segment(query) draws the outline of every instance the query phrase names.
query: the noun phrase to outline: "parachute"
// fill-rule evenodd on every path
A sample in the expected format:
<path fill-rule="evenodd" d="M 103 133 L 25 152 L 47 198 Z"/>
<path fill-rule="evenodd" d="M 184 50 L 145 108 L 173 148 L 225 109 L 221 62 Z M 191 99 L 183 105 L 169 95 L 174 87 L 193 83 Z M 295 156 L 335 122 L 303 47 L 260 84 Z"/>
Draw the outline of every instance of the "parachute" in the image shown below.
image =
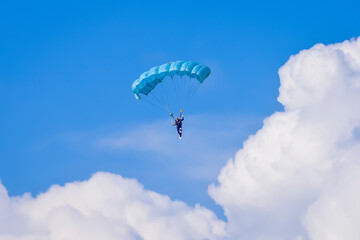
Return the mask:
<path fill-rule="evenodd" d="M 154 67 L 140 75 L 138 79 L 133 82 L 132 89 L 136 99 L 143 99 L 147 102 L 171 113 L 171 110 L 184 109 L 188 104 L 191 98 L 195 93 L 199 87 L 209 75 L 211 71 L 209 67 L 190 61 L 178 61 L 167 63 Z"/>

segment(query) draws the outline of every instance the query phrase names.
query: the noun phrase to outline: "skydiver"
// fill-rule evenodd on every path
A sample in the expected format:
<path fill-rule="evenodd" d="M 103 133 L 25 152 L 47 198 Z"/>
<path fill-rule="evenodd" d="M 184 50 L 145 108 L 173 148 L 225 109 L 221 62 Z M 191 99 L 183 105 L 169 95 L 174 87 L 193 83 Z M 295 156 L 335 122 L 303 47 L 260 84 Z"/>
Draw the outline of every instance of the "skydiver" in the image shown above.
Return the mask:
<path fill-rule="evenodd" d="M 178 135 L 179 133 L 179 139 L 182 139 L 182 122 L 184 119 L 183 113 L 184 111 L 182 108 L 180 111 L 180 118 L 176 117 L 176 118 L 175 120 L 172 113 L 170 113 L 170 115 L 175 121 L 174 125 L 173 123 L 172 126 L 175 126 L 176 124 Z"/>

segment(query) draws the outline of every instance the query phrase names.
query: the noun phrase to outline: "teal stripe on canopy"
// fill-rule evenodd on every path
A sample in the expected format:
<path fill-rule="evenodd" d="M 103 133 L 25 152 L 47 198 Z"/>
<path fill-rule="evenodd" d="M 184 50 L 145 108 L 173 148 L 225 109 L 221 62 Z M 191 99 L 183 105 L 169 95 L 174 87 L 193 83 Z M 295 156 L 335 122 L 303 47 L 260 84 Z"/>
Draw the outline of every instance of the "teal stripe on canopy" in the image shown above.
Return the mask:
<path fill-rule="evenodd" d="M 139 93 L 140 94 L 148 95 L 156 86 L 158 84 L 167 76 L 172 76 L 177 75 L 182 76 L 186 75 L 192 78 L 197 79 L 201 84 L 208 77 L 211 71 L 209 67 L 190 61 L 178 61 L 174 62 L 167 63 L 159 66 L 154 67 L 140 75 L 140 76 L 132 85 L 132 90 L 134 93 L 136 99 L 140 99 Z"/>

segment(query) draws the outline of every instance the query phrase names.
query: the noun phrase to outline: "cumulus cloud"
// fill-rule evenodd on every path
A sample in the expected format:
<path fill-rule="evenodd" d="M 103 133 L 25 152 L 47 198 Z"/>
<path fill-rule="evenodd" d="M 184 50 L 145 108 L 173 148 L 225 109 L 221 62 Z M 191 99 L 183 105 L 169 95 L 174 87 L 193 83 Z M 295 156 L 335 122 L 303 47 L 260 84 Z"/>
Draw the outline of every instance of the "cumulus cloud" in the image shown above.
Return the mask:
<path fill-rule="evenodd" d="M 360 220 L 360 189 L 357 185 L 360 179 L 360 38 L 331 45 L 318 44 L 291 57 L 279 71 L 281 82 L 279 100 L 284 106 L 284 111 L 275 113 L 264 120 L 263 127 L 244 142 L 243 147 L 222 169 L 218 177 L 218 184 L 209 185 L 209 193 L 214 200 L 224 208 L 228 223 L 219 220 L 213 212 L 201 206 L 190 207 L 183 202 L 171 200 L 167 197 L 145 189 L 135 180 L 108 173 L 98 173 L 86 181 L 69 183 L 64 186 L 53 186 L 46 192 L 34 198 L 28 194 L 17 197 L 9 197 L 4 186 L 0 184 L 0 240 L 4 240 L 121 239 L 145 239 L 149 240 L 174 239 L 183 239 L 290 240 L 340 240 L 360 240 L 360 231 L 358 227 Z M 97 144 L 103 147 L 127 148 L 138 144 L 139 132 L 134 132 L 125 138 L 104 139 Z M 167 136 L 143 131 L 152 135 L 151 140 L 143 137 L 140 142 L 143 150 L 156 149 L 155 141 L 167 143 Z"/>
<path fill-rule="evenodd" d="M 360 222 L 359 199 L 360 191 L 356 184 L 360 175 L 359 149 L 360 143 L 359 133 L 360 118 L 360 38 L 328 46 L 319 44 L 292 57 L 279 71 L 281 86 L 278 100 L 284 105 L 285 111 L 275 113 L 264 121 L 263 128 L 245 142 L 243 148 L 236 155 L 234 159 L 229 161 L 218 176 L 219 185 L 210 185 L 209 192 L 216 202 L 224 207 L 228 219 L 229 231 L 237 239 L 317 239 L 360 239 L 360 233 L 356 225 Z"/>
<path fill-rule="evenodd" d="M 135 179 L 125 179 L 118 175 L 100 172 L 91 177 L 88 181 L 69 183 L 64 186 L 53 186 L 46 192 L 34 198 L 27 194 L 21 197 L 9 197 L 4 187 L 0 184 L 0 239 L 53 240 L 72 239 L 76 240 L 107 239 L 147 239 L 151 240 L 166 239 L 222 239 L 225 235 L 225 223 L 217 219 L 214 213 L 205 208 L 198 205 L 192 208 L 179 201 L 171 201 L 169 197 L 145 190 Z"/>

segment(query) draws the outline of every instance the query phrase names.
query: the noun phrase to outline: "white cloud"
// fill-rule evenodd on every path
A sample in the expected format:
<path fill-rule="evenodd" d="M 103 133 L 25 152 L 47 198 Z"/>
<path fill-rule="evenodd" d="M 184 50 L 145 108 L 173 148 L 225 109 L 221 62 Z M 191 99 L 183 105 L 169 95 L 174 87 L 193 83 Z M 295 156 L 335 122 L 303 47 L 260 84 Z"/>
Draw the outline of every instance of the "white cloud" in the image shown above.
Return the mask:
<path fill-rule="evenodd" d="M 340 239 L 355 240 L 360 238 L 360 230 L 359 226 L 360 220 L 360 193 L 358 184 L 360 181 L 360 163 L 347 163 L 340 167 L 341 168 L 339 173 L 334 173 L 326 183 L 317 199 L 309 208 L 305 219 L 305 223 L 309 232 L 311 239 L 317 239 L 336 240 Z M 357 159 L 360 155 L 360 151 L 357 151 Z M 360 145 L 356 146 L 359 150 Z"/>
<path fill-rule="evenodd" d="M 0 239 L 38 239 L 56 240 L 65 239 L 69 240 L 114 239 L 147 239 L 151 240 L 166 239 L 222 239 L 225 235 L 225 223 L 217 219 L 214 213 L 198 205 L 192 208 L 179 201 L 171 201 L 168 197 L 144 189 L 136 180 L 123 178 L 113 174 L 99 172 L 87 181 L 70 183 L 63 186 L 53 186 L 46 192 L 34 198 L 28 195 L 22 197 L 10 198 L 1 184 L 0 207 Z"/>
<path fill-rule="evenodd" d="M 263 128 L 245 142 L 243 148 L 236 155 L 234 160 L 230 160 L 220 173 L 218 186 L 213 185 L 209 186 L 209 192 L 216 202 L 223 206 L 228 217 L 229 230 L 238 239 L 294 239 L 307 236 L 307 230 L 311 239 L 360 239 L 360 234 L 353 221 L 359 223 L 360 213 L 358 209 L 360 190 L 356 186 L 356 174 L 360 176 L 358 154 L 349 154 L 349 152 L 359 148 L 359 138 L 355 136 L 360 123 L 360 38 L 342 43 L 326 46 L 319 44 L 292 57 L 279 71 L 281 82 L 279 100 L 285 107 L 285 112 L 276 113 L 265 120 Z M 328 211 L 326 204 L 329 206 L 333 203 L 334 197 L 340 206 L 333 211 Z M 347 181 L 349 172 L 345 169 L 351 169 L 355 182 L 351 183 Z M 337 189 L 342 189 L 343 195 L 337 197 Z M 328 236 L 334 232 L 334 238 Z M 344 171 L 340 176 L 337 171 Z M 303 225 L 303 217 L 305 221 L 305 229 Z M 350 213 L 355 208 L 355 212 Z"/>
<path fill-rule="evenodd" d="M 214 213 L 198 205 L 192 208 L 179 201 L 172 201 L 168 197 L 144 189 L 136 180 L 126 179 L 114 174 L 98 173 L 87 181 L 70 183 L 63 186 L 53 186 L 46 192 L 34 198 L 27 194 L 20 197 L 9 197 L 4 186 L 0 185 L 0 240 L 12 240 L 111 239 L 184 239 L 289 240 L 337 240 L 341 239 L 352 240 L 360 239 L 360 189 L 358 185 L 360 176 L 360 38 L 328 46 L 319 44 L 292 57 L 279 71 L 281 86 L 278 100 L 284 105 L 285 111 L 276 113 L 264 120 L 263 128 L 245 142 L 242 149 L 222 169 L 218 177 L 219 185 L 209 185 L 209 192 L 215 201 L 223 207 L 228 218 L 227 224 L 217 218 Z M 123 149 L 136 147 L 144 151 L 153 151 L 159 154 L 170 155 L 178 149 L 169 139 L 177 135 L 170 130 L 153 132 L 145 126 L 137 131 L 130 131 L 125 137 L 102 139 L 97 146 Z M 190 129 L 184 136 L 197 139 L 196 150 L 201 151 L 215 145 L 218 140 L 201 142 L 197 131 Z M 181 150 L 190 157 L 196 153 L 187 150 L 194 146 L 194 142 L 184 142 Z M 201 136 L 210 137 L 206 131 L 202 131 Z M 161 144 L 168 144 L 165 152 Z M 230 137 L 225 133 L 221 138 Z"/>

